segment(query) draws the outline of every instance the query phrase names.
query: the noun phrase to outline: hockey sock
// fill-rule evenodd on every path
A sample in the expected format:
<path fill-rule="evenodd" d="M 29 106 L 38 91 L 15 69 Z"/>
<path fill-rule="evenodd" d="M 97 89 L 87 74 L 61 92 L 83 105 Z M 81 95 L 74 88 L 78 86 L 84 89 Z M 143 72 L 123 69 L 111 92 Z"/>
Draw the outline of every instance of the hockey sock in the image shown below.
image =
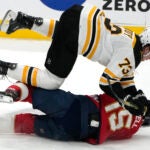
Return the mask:
<path fill-rule="evenodd" d="M 53 36 L 53 35 L 57 21 L 53 19 L 47 20 L 49 19 L 44 19 L 43 22 L 43 24 L 39 26 L 35 24 L 33 26 L 31 29 L 34 31 L 35 31 L 45 36 L 52 38 Z"/>
<path fill-rule="evenodd" d="M 34 133 L 34 124 L 35 116 L 32 114 L 18 114 L 20 115 L 16 115 L 15 119 L 14 128 L 15 133 L 23 133 L 30 134 Z"/>

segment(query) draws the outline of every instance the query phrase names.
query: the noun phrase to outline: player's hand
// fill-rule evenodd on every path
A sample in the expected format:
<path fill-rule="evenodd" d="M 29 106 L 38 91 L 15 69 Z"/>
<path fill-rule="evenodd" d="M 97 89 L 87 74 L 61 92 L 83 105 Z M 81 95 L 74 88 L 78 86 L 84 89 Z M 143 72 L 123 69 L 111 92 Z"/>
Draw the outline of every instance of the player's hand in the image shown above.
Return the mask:
<path fill-rule="evenodd" d="M 139 99 L 144 106 L 144 111 L 143 116 L 147 115 L 146 114 L 149 110 L 148 111 L 149 107 L 149 101 L 146 97 L 143 91 L 142 90 L 138 90 L 137 93 L 138 94 L 134 97 L 137 99 Z"/>
<path fill-rule="evenodd" d="M 144 116 L 146 114 L 147 110 L 147 99 L 141 90 L 140 90 L 136 93 L 138 94 L 134 97 L 130 96 L 132 95 L 127 95 L 124 100 L 124 106 L 131 114 L 139 116 Z"/>
<path fill-rule="evenodd" d="M 147 103 L 147 110 L 145 116 L 146 117 L 148 117 L 150 121 L 150 100 L 148 98 Z"/>

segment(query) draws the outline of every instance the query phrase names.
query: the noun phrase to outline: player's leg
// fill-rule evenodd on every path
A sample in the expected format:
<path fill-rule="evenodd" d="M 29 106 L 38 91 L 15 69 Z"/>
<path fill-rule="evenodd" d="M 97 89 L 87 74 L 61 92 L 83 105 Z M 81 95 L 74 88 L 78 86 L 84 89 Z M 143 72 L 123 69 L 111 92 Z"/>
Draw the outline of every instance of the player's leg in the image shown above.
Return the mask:
<path fill-rule="evenodd" d="M 8 34 L 10 34 L 14 32 L 19 29 L 29 29 L 37 32 L 45 36 L 52 37 L 57 23 L 59 21 L 57 21 L 53 19 L 44 19 L 40 17 L 37 17 L 31 16 L 21 12 L 16 13 L 11 10 L 9 10 L 4 17 L 1 24 L 1 31 L 6 32 Z"/>
<path fill-rule="evenodd" d="M 36 134 L 39 136 L 57 140 L 62 140 L 64 141 L 72 140 L 76 139 L 72 137 L 72 134 L 67 133 L 62 125 L 61 120 L 61 118 L 57 118 L 51 117 L 48 115 L 37 115 L 31 114 L 25 113 L 27 114 L 10 115 L 6 115 L 0 116 L 0 134 L 3 133 L 15 133 L 32 134 Z M 69 123 L 69 119 L 67 122 Z M 77 121 L 76 124 L 77 126 Z"/>
<path fill-rule="evenodd" d="M 46 90 L 41 88 L 37 88 L 30 86 L 27 85 L 20 82 L 16 82 L 8 87 L 3 93 L 0 93 L 0 101 L 3 100 L 2 102 L 9 102 L 8 99 L 10 97 L 12 102 L 22 101 L 23 102 L 28 102 L 32 103 L 34 109 L 38 109 L 47 114 L 52 114 L 58 117 L 59 116 L 66 113 L 67 110 L 72 104 L 76 99 L 77 96 L 71 93 L 60 89 L 52 90 Z"/>
<path fill-rule="evenodd" d="M 3 133 L 14 133 L 14 123 L 15 115 L 9 114 L 1 114 L 0 117 L 0 134 Z"/>
<path fill-rule="evenodd" d="M 73 140 L 72 136 L 66 133 L 64 129 L 59 122 L 59 118 L 58 120 L 50 117 L 51 116 L 45 115 L 37 115 L 31 114 L 25 113 L 27 114 L 9 115 L 11 114 L 7 115 L 0 116 L 0 134 L 5 133 L 10 134 L 14 133 L 32 134 L 36 134 L 39 136 L 53 139 L 60 140 Z"/>
<path fill-rule="evenodd" d="M 37 87 L 39 87 L 47 89 L 54 89 L 59 88 L 59 86 L 63 83 L 64 79 L 65 78 L 61 78 L 53 74 L 47 70 L 42 70 L 34 67 L 21 65 L 14 63 L 7 62 L 1 61 L 0 62 L 0 75 L 8 75 L 10 77 L 27 84 L 30 85 Z"/>
<path fill-rule="evenodd" d="M 36 134 L 41 137 L 44 137 L 57 140 L 65 141 L 74 140 L 74 139 L 71 134 L 67 133 L 61 123 L 61 118 L 57 117 L 51 117 L 50 115 L 46 115 L 44 116 L 37 116 L 35 119 L 34 130 L 35 134 Z M 69 121 L 68 119 L 68 124 L 70 124 Z"/>
<path fill-rule="evenodd" d="M 32 114 L 17 114 L 19 115 L 11 114 L 1 114 L 0 117 L 0 133 L 25 133 L 29 134 L 34 133 L 34 122 L 35 116 Z"/>
<path fill-rule="evenodd" d="M 35 133 L 40 136 L 59 140 L 80 140 L 86 138 L 90 136 L 91 137 L 97 136 L 97 135 L 99 128 L 94 125 L 91 125 L 91 121 L 99 119 L 98 111 L 95 105 L 85 96 L 76 96 L 73 101 L 71 104 L 69 99 L 73 99 L 72 98 L 66 99 L 66 102 L 64 103 L 64 99 L 60 99 L 59 98 L 60 103 L 57 104 L 53 99 L 48 100 L 54 102 L 53 108 L 54 107 L 61 107 L 58 105 L 61 105 L 61 101 L 62 100 L 62 103 L 66 104 L 66 106 L 68 106 L 69 102 L 71 105 L 69 107 L 64 107 L 65 105 L 62 107 L 66 109 L 64 111 L 64 109 L 51 113 L 47 113 L 47 115 L 45 116 L 40 116 L 36 117 L 35 121 L 34 130 L 35 128 Z M 51 104 L 47 106 L 48 109 L 48 106 L 51 107 Z M 54 96 L 57 97 L 57 95 Z"/>
<path fill-rule="evenodd" d="M 58 24 L 57 29 L 55 32 L 52 43 L 48 52 L 47 57 L 45 62 L 45 66 L 48 70 L 41 70 L 37 68 L 26 66 L 22 66 L 18 64 L 17 64 L 15 68 L 11 68 L 5 64 L 10 64 L 5 62 L 0 61 L 0 74 L 3 75 L 7 74 L 9 76 L 24 83 L 26 83 L 30 85 L 47 89 L 54 89 L 59 88 L 72 69 L 77 57 L 78 53 L 78 44 L 79 24 L 80 15 L 82 8 L 82 6 L 75 6 L 71 8 L 64 12 L 60 19 L 59 26 Z"/>
<path fill-rule="evenodd" d="M 63 117 L 59 115 L 64 115 L 68 109 L 76 99 L 76 95 L 73 94 L 69 92 L 64 91 L 60 89 L 54 90 L 47 90 L 40 88 L 34 88 L 32 91 L 32 104 L 34 109 L 37 109 L 43 112 L 52 116 Z"/>
<path fill-rule="evenodd" d="M 73 6 L 64 12 L 61 16 L 57 28 L 53 37 L 53 40 L 49 49 L 45 63 L 45 67 L 52 73 L 62 78 L 66 78 L 72 69 L 75 63 L 78 53 L 78 42 L 79 30 L 79 26 L 80 14 L 82 10 L 83 7 L 81 6 Z"/>
<path fill-rule="evenodd" d="M 45 69 L 42 70 L 42 69 L 37 68 L 29 66 L 23 66 L 18 64 L 16 68 L 14 70 L 10 69 L 9 68 L 7 74 L 10 78 L 11 77 L 17 80 L 27 84 L 30 85 L 34 86 L 35 87 L 39 87 L 47 89 L 55 89 L 59 88 L 62 83 L 63 83 L 64 79 L 65 78 L 60 78 L 60 77 L 53 74 L 47 70 Z"/>
<path fill-rule="evenodd" d="M 23 133 L 30 134 L 34 133 L 34 126 L 36 115 L 27 113 L 23 114 L 21 114 L 15 115 L 14 120 L 14 132 L 17 133 Z"/>
<path fill-rule="evenodd" d="M 61 107 L 62 104 L 62 102 L 64 106 L 62 107 L 63 109 L 56 112 L 50 113 L 48 113 L 48 115 L 44 117 L 42 117 L 38 116 L 35 120 L 35 132 L 37 135 L 49 138 L 60 140 L 80 140 L 87 137 L 88 135 L 88 129 L 89 109 L 91 109 L 91 104 L 90 106 L 88 105 L 89 99 L 85 96 L 76 96 L 73 98 L 67 98 L 65 94 L 62 99 L 59 99 L 60 103 L 56 104 L 54 100 L 50 99 L 49 101 L 53 100 L 51 101 L 54 103 L 53 107 Z M 57 95 L 54 96 L 57 97 Z M 40 130 L 43 129 L 43 131 Z M 69 102 L 69 106 L 68 104 Z"/>

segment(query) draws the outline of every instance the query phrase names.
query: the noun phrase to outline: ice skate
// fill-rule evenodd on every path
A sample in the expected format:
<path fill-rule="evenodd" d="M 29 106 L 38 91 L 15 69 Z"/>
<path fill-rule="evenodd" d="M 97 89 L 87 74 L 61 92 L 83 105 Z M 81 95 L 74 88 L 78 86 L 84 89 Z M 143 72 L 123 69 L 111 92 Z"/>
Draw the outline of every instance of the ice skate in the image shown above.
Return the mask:
<path fill-rule="evenodd" d="M 21 12 L 15 13 L 14 11 L 10 10 L 8 10 L 5 15 L 2 21 L 1 25 L 0 30 L 7 33 L 8 34 L 10 34 L 14 32 L 19 29 L 31 29 L 34 24 L 36 24 L 38 26 L 42 25 L 43 21 L 43 18 L 37 17 L 33 17 L 25 14 Z"/>
<path fill-rule="evenodd" d="M 9 94 L 8 96 L 5 92 L 0 91 L 0 102 L 7 103 L 12 103 L 13 101 L 13 96 L 12 98 Z"/>
<path fill-rule="evenodd" d="M 16 19 L 17 15 L 16 13 L 11 10 L 8 10 L 5 15 L 3 19 L 2 20 L 1 27 L 0 25 L 0 30 L 7 33 L 9 27 L 11 22 Z"/>
<path fill-rule="evenodd" d="M 13 70 L 14 69 L 15 69 L 17 64 L 16 63 L 12 63 L 3 61 L 0 60 L 0 75 L 6 75 L 7 73 L 8 68 Z"/>

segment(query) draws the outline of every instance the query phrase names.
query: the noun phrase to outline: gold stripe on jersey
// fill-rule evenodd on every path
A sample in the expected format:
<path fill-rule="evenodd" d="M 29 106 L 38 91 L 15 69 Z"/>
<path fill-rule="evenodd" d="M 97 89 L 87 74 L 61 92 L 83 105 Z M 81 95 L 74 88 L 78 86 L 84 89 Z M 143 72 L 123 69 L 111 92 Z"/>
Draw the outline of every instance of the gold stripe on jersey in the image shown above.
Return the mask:
<path fill-rule="evenodd" d="M 120 82 L 120 78 L 118 77 L 107 68 L 106 68 L 103 73 L 100 79 L 100 81 L 99 81 L 101 85 L 106 85 L 113 84 L 117 82 Z M 108 80 L 109 80 L 109 81 L 108 82 Z M 109 82 L 110 82 L 110 83 L 109 84 Z"/>
<path fill-rule="evenodd" d="M 135 47 L 136 41 L 136 37 L 134 33 L 133 37 L 132 46 L 133 49 Z"/>
<path fill-rule="evenodd" d="M 91 59 L 93 56 L 98 46 L 100 39 L 100 32 L 101 30 L 100 25 L 101 21 L 100 23 L 100 16 L 99 18 L 100 12 L 97 16 L 96 23 L 97 21 L 96 26 L 96 37 L 94 42 L 93 47 L 87 57 L 87 58 Z"/>
<path fill-rule="evenodd" d="M 121 79 L 120 83 L 123 88 L 127 88 L 128 87 L 136 85 L 135 84 L 133 78 L 133 76 L 125 78 L 123 78 Z"/>
<path fill-rule="evenodd" d="M 34 86 L 37 86 L 37 75 L 38 69 L 36 68 L 34 68 L 32 74 L 32 79 L 31 77 L 32 81 L 32 85 Z"/>
<path fill-rule="evenodd" d="M 131 81 L 122 81 L 120 82 L 122 86 L 128 86 L 132 84 L 133 85 L 134 85 L 134 81 L 133 80 Z"/>
<path fill-rule="evenodd" d="M 88 18 L 88 22 L 90 22 L 91 26 L 90 32 L 86 31 L 90 34 L 90 40 L 87 46 L 87 44 L 86 43 L 87 48 L 86 46 L 86 51 L 84 48 L 84 53 L 82 53 L 83 55 L 84 56 L 90 59 L 92 58 L 98 46 L 100 38 L 100 10 L 98 9 L 96 9 L 94 13 L 92 18 L 91 19 L 90 21 Z"/>
<path fill-rule="evenodd" d="M 92 21 L 91 21 L 97 9 L 97 7 L 95 6 L 90 10 L 87 20 L 87 28 L 86 39 L 83 47 L 81 52 L 82 52 L 83 55 L 86 51 L 89 45 L 92 33 L 92 23 L 93 25 Z"/>
<path fill-rule="evenodd" d="M 27 79 L 28 73 L 30 67 L 29 66 L 25 66 L 23 69 L 22 77 L 22 81 L 23 83 L 27 83 Z"/>
<path fill-rule="evenodd" d="M 113 84 L 117 82 L 118 81 L 120 81 L 120 78 L 119 78 L 107 68 L 106 68 L 103 73 L 100 79 L 100 84 L 104 85 L 108 85 L 109 83 L 108 82 L 108 78 L 111 85 L 112 84 Z"/>
<path fill-rule="evenodd" d="M 108 82 L 106 78 L 102 76 L 101 75 L 100 82 L 106 85 L 108 85 Z"/>
<path fill-rule="evenodd" d="M 100 84 L 103 85 L 108 85 L 108 79 L 103 76 L 101 76 L 100 80 Z M 112 80 L 111 77 L 109 80 L 111 84 L 117 83 L 116 82 L 116 80 Z"/>
<path fill-rule="evenodd" d="M 26 66 L 25 65 L 23 69 L 22 80 L 20 80 L 24 83 L 26 83 L 33 86 L 37 86 L 37 75 L 38 69 L 33 67 Z"/>
<path fill-rule="evenodd" d="M 119 79 L 120 81 L 120 78 L 118 77 L 111 71 L 107 68 L 104 70 L 104 73 L 108 75 L 110 78 Z"/>
<path fill-rule="evenodd" d="M 55 20 L 51 19 L 50 20 L 49 29 L 47 37 L 52 37 L 53 35 L 56 22 Z"/>

